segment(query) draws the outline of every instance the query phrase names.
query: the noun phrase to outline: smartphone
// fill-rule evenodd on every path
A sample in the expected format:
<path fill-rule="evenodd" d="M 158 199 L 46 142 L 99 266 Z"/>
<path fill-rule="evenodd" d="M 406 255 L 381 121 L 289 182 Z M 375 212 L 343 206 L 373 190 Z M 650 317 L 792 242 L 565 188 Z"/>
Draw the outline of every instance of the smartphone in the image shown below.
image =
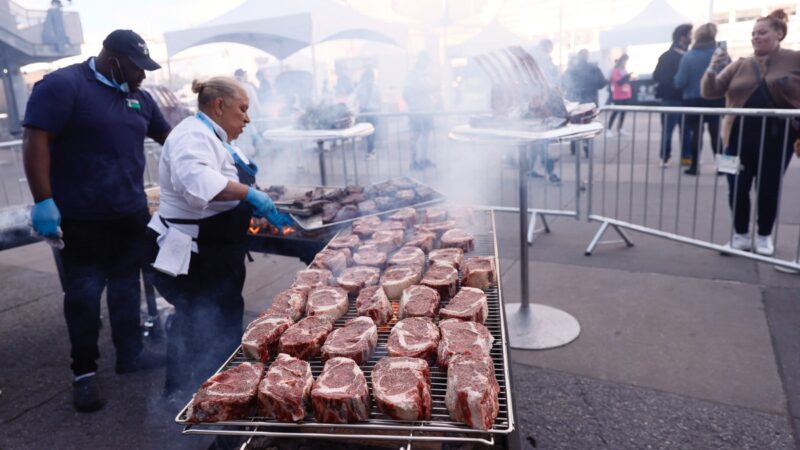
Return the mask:
<path fill-rule="evenodd" d="M 718 41 L 716 44 L 717 48 L 727 52 L 727 41 Z"/>

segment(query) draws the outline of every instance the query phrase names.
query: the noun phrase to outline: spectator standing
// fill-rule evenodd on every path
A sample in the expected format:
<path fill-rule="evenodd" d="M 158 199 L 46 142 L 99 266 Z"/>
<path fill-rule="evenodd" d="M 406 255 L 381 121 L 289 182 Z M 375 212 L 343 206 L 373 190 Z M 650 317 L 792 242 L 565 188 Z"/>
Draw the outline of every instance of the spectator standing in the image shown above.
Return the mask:
<path fill-rule="evenodd" d="M 606 86 L 608 82 L 597 64 L 588 62 L 588 51 L 582 48 L 578 53 L 576 59 L 564 74 L 563 83 L 565 90 L 565 95 L 568 100 L 580 103 L 591 103 L 598 104 L 598 91 Z M 588 142 L 584 140 L 580 141 L 586 155 L 588 158 Z M 571 149 L 572 154 L 576 153 L 577 142 L 572 142 Z"/>
<path fill-rule="evenodd" d="M 711 60 L 713 54 L 716 49 L 716 38 L 717 26 L 712 23 L 706 23 L 697 28 L 695 35 L 695 41 L 691 50 L 682 57 L 674 82 L 676 87 L 682 90 L 683 102 L 686 107 L 720 108 L 724 106 L 724 101 L 720 99 L 703 99 L 700 92 L 700 82 Z M 683 144 L 689 147 L 690 166 L 683 172 L 688 175 L 697 175 L 699 168 L 699 158 L 703 132 L 703 124 L 707 124 L 713 152 L 716 156 L 719 151 L 719 116 L 711 115 L 687 114 L 684 119 Z"/>
<path fill-rule="evenodd" d="M 258 96 L 257 97 L 258 101 L 262 107 L 266 105 L 270 102 L 272 94 L 272 88 L 271 84 L 269 80 L 268 73 L 266 68 L 261 68 L 256 72 L 256 76 L 258 83 L 257 92 Z"/>
<path fill-rule="evenodd" d="M 265 146 L 265 139 L 261 136 L 259 128 L 256 123 L 251 123 L 238 138 L 236 144 L 244 153 L 247 157 L 256 157 L 260 152 L 261 148 Z M 263 111 L 259 99 L 258 90 L 254 84 L 248 80 L 247 72 L 243 69 L 239 68 L 234 73 L 234 77 L 239 83 L 244 90 L 250 100 L 248 112 L 248 116 L 256 121 L 264 117 Z"/>
<path fill-rule="evenodd" d="M 435 89 L 434 80 L 430 70 L 430 61 L 427 53 L 420 53 L 416 63 L 408 75 L 403 90 L 403 97 L 408 106 L 409 113 L 410 141 L 412 163 L 411 170 L 422 170 L 428 167 L 436 166 L 428 157 L 428 146 L 433 127 L 433 117 L 430 112 L 434 109 L 435 99 Z"/>
<path fill-rule="evenodd" d="M 616 61 L 610 77 L 611 103 L 615 105 L 629 105 L 632 98 L 632 87 L 630 82 L 633 75 L 627 71 L 626 66 L 629 56 L 623 53 Z M 622 128 L 625 115 L 625 111 L 613 111 L 610 117 L 606 133 L 607 137 L 614 137 L 613 129 L 615 118 L 619 117 L 617 128 L 618 134 L 627 134 Z"/>
<path fill-rule="evenodd" d="M 792 126 L 788 127 L 788 138 L 784 139 L 786 128 L 784 118 L 735 118 L 727 116 L 724 123 L 725 154 L 739 157 L 738 171 L 735 175 L 729 174 L 729 204 L 733 213 L 734 233 L 728 245 L 736 250 L 748 250 L 752 248 L 749 231 L 750 207 L 750 192 L 755 179 L 757 195 L 757 235 L 755 239 L 755 252 L 765 255 L 773 255 L 772 229 L 776 218 L 782 175 L 790 162 L 793 148 L 797 151 L 797 130 Z M 701 83 L 701 92 L 704 98 L 725 98 L 727 108 L 800 109 L 800 79 L 797 75 L 797 69 L 800 65 L 800 52 L 781 48 L 779 43 L 786 37 L 788 18 L 784 11 L 779 9 L 755 21 L 751 41 L 754 52 L 752 56 L 739 59 L 718 72 L 728 58 L 725 51 L 716 51 Z M 763 148 L 763 153 L 759 156 L 759 148 Z"/>
<path fill-rule="evenodd" d="M 546 80 L 552 87 L 559 87 L 559 72 L 558 68 L 552 61 L 553 42 L 548 39 L 543 39 L 534 47 L 531 53 L 534 59 L 544 75 Z M 536 160 L 540 161 L 547 175 L 548 180 L 554 184 L 560 184 L 560 177 L 555 173 L 554 169 L 557 159 L 550 158 L 549 151 L 549 145 L 545 143 L 537 143 L 532 146 L 532 155 L 529 159 L 532 168 L 529 172 L 529 176 L 536 178 L 542 178 L 545 176 L 535 171 Z"/>
<path fill-rule="evenodd" d="M 675 28 L 672 35 L 672 46 L 660 56 L 653 74 L 653 79 L 656 83 L 656 97 L 661 100 L 661 106 L 670 107 L 678 107 L 683 105 L 683 97 L 681 89 L 677 88 L 674 83 L 674 78 L 678 70 L 681 59 L 691 43 L 692 24 L 682 24 Z M 662 128 L 660 157 L 662 167 L 666 167 L 671 159 L 672 147 L 672 136 L 676 126 L 680 127 L 681 114 L 661 114 L 661 124 Z M 682 155 L 682 165 L 684 157 L 689 155 Z M 687 158 L 686 163 L 690 163 Z"/>
<path fill-rule="evenodd" d="M 375 82 L 374 70 L 370 69 L 366 69 L 363 73 L 355 92 L 358 111 L 359 115 L 358 122 L 364 122 L 371 123 L 375 129 L 375 132 L 366 138 L 367 144 L 367 160 L 372 160 L 376 159 L 374 147 L 375 135 L 377 132 L 378 118 L 370 113 L 376 113 L 380 112 L 381 104 L 381 94 Z M 363 118 L 361 114 L 368 114 Z"/>

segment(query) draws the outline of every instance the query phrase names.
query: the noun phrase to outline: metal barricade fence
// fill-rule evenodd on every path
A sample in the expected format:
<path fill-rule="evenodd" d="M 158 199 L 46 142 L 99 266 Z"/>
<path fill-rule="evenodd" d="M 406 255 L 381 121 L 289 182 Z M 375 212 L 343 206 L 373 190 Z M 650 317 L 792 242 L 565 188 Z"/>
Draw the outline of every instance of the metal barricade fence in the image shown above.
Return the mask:
<path fill-rule="evenodd" d="M 628 246 L 634 245 L 623 230 L 631 230 L 729 254 L 733 254 L 791 269 L 800 269 L 800 211 L 795 196 L 785 194 L 786 187 L 800 180 L 800 164 L 792 161 L 794 140 L 797 135 L 793 121 L 800 116 L 800 111 L 717 108 L 610 106 L 601 110 L 607 130 L 611 114 L 627 113 L 625 123 L 630 125 L 630 133 L 607 131 L 590 161 L 587 220 L 602 223 L 586 250 L 587 256 L 592 253 L 609 227 L 614 229 Z M 757 253 L 758 234 L 771 236 L 775 249 L 775 254 Z M 689 150 L 696 149 L 697 166 L 681 167 L 681 150 L 687 146 Z M 677 119 L 678 139 L 662 136 L 662 122 Z M 664 164 L 670 144 L 674 147 L 670 164 Z M 705 137 L 704 125 L 708 125 L 714 141 Z M 719 127 L 719 133 L 713 133 L 715 125 Z M 709 149 L 717 149 L 712 158 Z M 729 129 L 730 139 L 724 136 Z"/>
<path fill-rule="evenodd" d="M 29 205 L 32 201 L 32 197 L 28 188 L 22 160 L 22 140 L 15 140 L 0 143 L 0 208 L 14 208 Z"/>

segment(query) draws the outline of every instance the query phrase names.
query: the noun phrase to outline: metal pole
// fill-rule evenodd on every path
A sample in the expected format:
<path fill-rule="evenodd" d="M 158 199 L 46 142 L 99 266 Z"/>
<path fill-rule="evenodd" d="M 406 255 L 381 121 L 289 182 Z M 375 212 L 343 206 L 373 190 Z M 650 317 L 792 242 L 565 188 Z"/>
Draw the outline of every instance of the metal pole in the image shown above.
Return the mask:
<path fill-rule="evenodd" d="M 324 151 L 324 141 L 320 140 L 317 142 L 318 148 L 319 166 L 320 172 L 321 186 L 327 186 L 327 179 L 325 170 Z"/>
<path fill-rule="evenodd" d="M 528 190 L 527 175 L 529 163 L 527 154 L 529 146 L 523 144 L 518 147 L 518 177 L 519 199 L 520 210 L 519 217 L 520 247 L 521 296 L 521 308 L 525 309 L 529 307 L 529 273 L 528 269 L 529 263 L 529 249 L 527 244 L 528 216 Z"/>

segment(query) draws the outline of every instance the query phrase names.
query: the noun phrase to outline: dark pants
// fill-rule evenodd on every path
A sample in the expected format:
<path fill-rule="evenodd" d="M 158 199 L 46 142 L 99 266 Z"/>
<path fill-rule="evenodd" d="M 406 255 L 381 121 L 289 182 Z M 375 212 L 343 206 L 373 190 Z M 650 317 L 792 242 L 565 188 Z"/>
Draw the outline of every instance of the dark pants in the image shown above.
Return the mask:
<path fill-rule="evenodd" d="M 166 300 L 175 306 L 175 313 L 168 335 L 168 346 L 165 391 L 170 392 L 181 390 L 195 390 L 220 367 L 240 344 L 243 330 L 243 317 L 244 305 L 242 291 L 245 279 L 244 248 L 237 244 L 204 244 L 200 243 L 200 254 L 192 254 L 188 275 L 174 277 L 158 272 L 154 273 L 154 284 Z M 158 251 L 155 232 L 148 230 L 152 259 Z"/>
<path fill-rule="evenodd" d="M 376 116 L 368 116 L 364 117 L 359 117 L 357 121 L 359 123 L 368 123 L 372 124 L 376 131 L 366 137 L 367 150 L 370 154 L 374 152 L 374 146 L 375 138 L 377 131 L 379 121 Z"/>
<path fill-rule="evenodd" d="M 734 214 L 734 228 L 737 234 L 748 234 L 751 208 L 750 193 L 754 181 L 756 181 L 757 201 L 757 216 L 758 234 L 764 236 L 771 234 L 776 217 L 782 177 L 793 155 L 793 145 L 796 135 L 790 126 L 788 139 L 784 142 L 785 120 L 773 118 L 767 119 L 764 137 L 763 156 L 761 160 L 761 169 L 759 174 L 759 150 L 762 131 L 762 118 L 747 118 L 742 131 L 741 149 L 739 153 L 739 126 L 741 119 L 737 120 L 731 132 L 730 146 L 725 150 L 728 155 L 739 155 L 743 167 L 737 175 L 728 175 L 729 191 L 729 204 Z"/>
<path fill-rule="evenodd" d="M 107 301 L 112 337 L 118 361 L 129 361 L 137 356 L 142 348 L 140 321 L 140 273 L 142 266 L 144 235 L 149 216 L 147 209 L 135 215 L 110 220 L 79 220 L 64 218 L 61 224 L 65 246 L 60 253 L 64 271 L 64 311 L 71 344 L 72 370 L 76 376 L 98 370 L 96 361 L 99 357 L 98 340 L 100 325 L 100 301 L 103 290 L 107 289 Z"/>
<path fill-rule="evenodd" d="M 618 130 L 622 128 L 626 112 L 624 111 L 612 111 L 611 116 L 608 123 L 608 129 L 611 130 L 613 126 L 615 119 L 619 116 L 619 120 L 617 128 Z M 622 106 L 630 104 L 630 100 L 613 100 L 611 104 Z"/>
<path fill-rule="evenodd" d="M 675 128 L 681 126 L 681 115 L 677 113 L 665 113 L 660 115 L 660 119 L 662 128 L 661 141 L 661 148 L 660 157 L 662 161 L 667 161 L 671 158 L 672 152 L 672 136 Z M 670 100 L 664 100 L 661 106 L 672 107 L 677 107 L 683 105 L 682 101 Z"/>
<path fill-rule="evenodd" d="M 686 114 L 684 121 L 683 140 L 684 150 L 683 154 L 692 160 L 689 170 L 695 171 L 698 165 L 700 150 L 702 143 L 703 125 L 707 126 L 711 143 L 712 150 L 715 155 L 720 152 L 719 130 L 720 124 L 720 116 L 716 115 L 708 115 Z M 721 107 L 725 105 L 718 100 L 710 100 L 699 98 L 693 98 L 691 99 L 686 99 L 684 104 L 688 107 Z"/>

